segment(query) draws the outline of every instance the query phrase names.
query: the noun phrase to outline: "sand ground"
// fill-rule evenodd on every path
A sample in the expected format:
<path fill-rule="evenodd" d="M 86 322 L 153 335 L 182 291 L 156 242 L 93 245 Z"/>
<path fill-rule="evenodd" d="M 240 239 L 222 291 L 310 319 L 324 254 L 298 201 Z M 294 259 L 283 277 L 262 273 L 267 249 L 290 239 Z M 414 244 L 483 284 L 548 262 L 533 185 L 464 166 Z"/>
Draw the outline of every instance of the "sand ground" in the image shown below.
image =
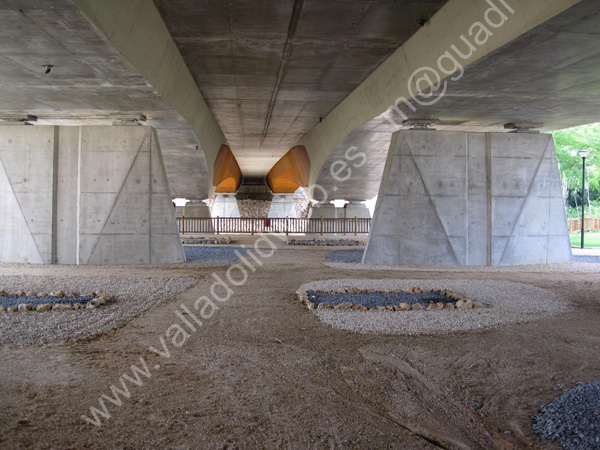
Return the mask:
<path fill-rule="evenodd" d="M 177 349 L 167 340 L 171 357 L 161 357 L 149 350 L 149 345 L 161 349 L 160 338 L 173 323 L 183 323 L 174 312 L 210 292 L 213 271 L 225 279 L 225 269 L 173 267 L 141 268 L 22 266 L 0 266 L 0 276 L 13 274 L 91 276 L 194 276 L 199 284 L 171 301 L 159 304 L 118 329 L 83 340 L 39 347 L 0 346 L 0 448 L 90 448 L 259 449 L 282 448 L 406 449 L 455 448 L 468 449 L 559 448 L 540 441 L 531 431 L 531 416 L 565 389 L 600 379 L 600 273 L 493 273 L 474 270 L 410 272 L 340 270 L 323 265 L 329 249 L 280 246 L 240 287 L 235 287 L 233 295 Z M 358 277 L 380 279 L 457 279 L 502 280 L 538 286 L 562 296 L 573 304 L 569 312 L 526 324 L 438 336 L 395 336 L 359 334 L 329 328 L 295 299 L 294 290 L 308 281 Z M 139 365 L 142 356 L 153 374 L 139 386 L 129 383 L 130 393 L 120 407 L 105 401 L 110 418 L 103 418 L 100 427 L 86 423 L 80 416 L 90 416 L 90 406 L 99 407 L 98 399 L 125 374 L 131 375 L 131 364 Z"/>

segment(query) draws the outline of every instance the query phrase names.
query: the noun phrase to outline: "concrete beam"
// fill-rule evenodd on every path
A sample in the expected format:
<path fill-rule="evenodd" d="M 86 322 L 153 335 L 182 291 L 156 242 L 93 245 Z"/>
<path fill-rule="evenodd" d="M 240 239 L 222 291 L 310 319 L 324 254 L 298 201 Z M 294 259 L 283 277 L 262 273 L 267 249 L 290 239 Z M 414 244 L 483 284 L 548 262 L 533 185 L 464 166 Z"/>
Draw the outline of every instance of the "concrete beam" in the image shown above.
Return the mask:
<path fill-rule="evenodd" d="M 158 92 L 189 124 L 198 138 L 206 159 L 208 173 L 209 193 L 214 192 L 211 183 L 214 163 L 220 146 L 226 142 L 224 135 L 209 109 L 178 49 L 152 0 L 72 0 L 85 16 L 106 38 L 114 47 Z"/>
<path fill-rule="evenodd" d="M 479 27 L 471 28 L 477 23 L 485 23 L 485 16 L 492 4 L 497 6 L 508 18 L 502 26 L 491 30 L 494 34 L 480 39 L 475 51 L 460 63 L 465 67 L 484 57 L 579 2 L 581 0 L 450 0 L 447 4 L 347 97 L 337 107 L 298 142 L 307 148 L 311 161 L 311 185 L 315 183 L 321 169 L 331 153 L 353 130 L 385 112 L 395 105 L 399 98 L 411 99 L 411 92 L 417 93 L 430 87 L 439 80 L 433 79 L 431 83 L 425 83 L 423 77 L 416 86 L 418 78 L 411 78 L 420 68 L 437 67 L 439 58 L 451 49 L 453 43 L 468 53 L 466 44 L 460 39 L 463 35 L 473 43 Z M 492 20 L 499 21 L 500 16 L 495 16 Z"/>

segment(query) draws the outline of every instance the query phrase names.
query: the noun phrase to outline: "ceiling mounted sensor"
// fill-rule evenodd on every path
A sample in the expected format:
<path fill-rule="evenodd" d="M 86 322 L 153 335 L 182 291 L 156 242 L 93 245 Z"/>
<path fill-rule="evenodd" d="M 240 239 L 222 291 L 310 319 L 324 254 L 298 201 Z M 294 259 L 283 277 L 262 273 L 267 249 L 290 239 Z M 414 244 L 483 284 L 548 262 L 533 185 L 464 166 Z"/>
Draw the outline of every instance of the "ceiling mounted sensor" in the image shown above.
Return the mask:
<path fill-rule="evenodd" d="M 113 121 L 112 126 L 142 126 L 142 123 L 147 120 L 145 115 L 139 114 L 112 114 L 108 117 Z"/>
<path fill-rule="evenodd" d="M 408 119 L 402 122 L 404 127 L 410 127 L 410 130 L 419 130 L 432 131 L 436 131 L 436 129 L 431 127 L 434 125 L 440 124 L 440 120 L 436 119 Z"/>
<path fill-rule="evenodd" d="M 46 64 L 41 67 L 44 67 L 46 69 L 44 73 L 46 75 L 48 75 L 51 71 L 54 66 L 55 65 Z"/>
<path fill-rule="evenodd" d="M 539 128 L 542 128 L 544 124 L 542 123 L 530 123 L 525 122 L 521 123 L 508 123 L 504 125 L 504 129 L 509 130 L 513 133 L 522 133 L 539 134 L 540 132 Z"/>
<path fill-rule="evenodd" d="M 16 125 L 20 124 L 25 125 L 34 125 L 30 122 L 35 122 L 38 120 L 37 116 L 30 115 L 16 114 L 4 114 L 0 116 L 0 125 L 4 124 L 5 125 Z"/>

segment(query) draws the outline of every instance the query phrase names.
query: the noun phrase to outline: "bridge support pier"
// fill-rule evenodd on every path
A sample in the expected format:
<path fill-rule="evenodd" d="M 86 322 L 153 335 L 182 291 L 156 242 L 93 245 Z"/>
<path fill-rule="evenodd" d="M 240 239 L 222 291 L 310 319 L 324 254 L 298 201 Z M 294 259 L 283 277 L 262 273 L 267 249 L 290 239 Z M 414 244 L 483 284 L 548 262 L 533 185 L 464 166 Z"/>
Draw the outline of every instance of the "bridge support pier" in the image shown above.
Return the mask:
<path fill-rule="evenodd" d="M 159 145 L 155 130 L 149 127 L 44 127 L 2 126 L 0 132 L 0 261 L 51 264 L 138 264 L 183 262 L 184 257 L 177 229 L 172 201 Z"/>
<path fill-rule="evenodd" d="M 552 136 L 543 134 L 441 132 L 423 131 L 400 131 L 394 134 L 387 159 L 374 217 L 373 225 L 363 262 L 381 264 L 451 265 L 508 265 L 570 262 L 571 251 L 555 151 Z"/>

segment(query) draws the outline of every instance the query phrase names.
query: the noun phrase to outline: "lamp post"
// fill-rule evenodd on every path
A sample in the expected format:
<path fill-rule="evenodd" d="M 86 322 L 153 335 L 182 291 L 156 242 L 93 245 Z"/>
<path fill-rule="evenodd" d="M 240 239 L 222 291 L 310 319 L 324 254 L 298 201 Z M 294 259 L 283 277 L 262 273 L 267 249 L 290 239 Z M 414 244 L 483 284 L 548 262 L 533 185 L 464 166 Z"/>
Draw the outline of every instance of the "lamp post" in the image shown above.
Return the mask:
<path fill-rule="evenodd" d="M 583 149 L 578 151 L 578 155 L 582 157 L 583 164 L 582 171 L 582 212 L 581 235 L 581 249 L 585 248 L 584 247 L 584 233 L 585 211 L 585 161 L 591 150 L 585 150 Z"/>

